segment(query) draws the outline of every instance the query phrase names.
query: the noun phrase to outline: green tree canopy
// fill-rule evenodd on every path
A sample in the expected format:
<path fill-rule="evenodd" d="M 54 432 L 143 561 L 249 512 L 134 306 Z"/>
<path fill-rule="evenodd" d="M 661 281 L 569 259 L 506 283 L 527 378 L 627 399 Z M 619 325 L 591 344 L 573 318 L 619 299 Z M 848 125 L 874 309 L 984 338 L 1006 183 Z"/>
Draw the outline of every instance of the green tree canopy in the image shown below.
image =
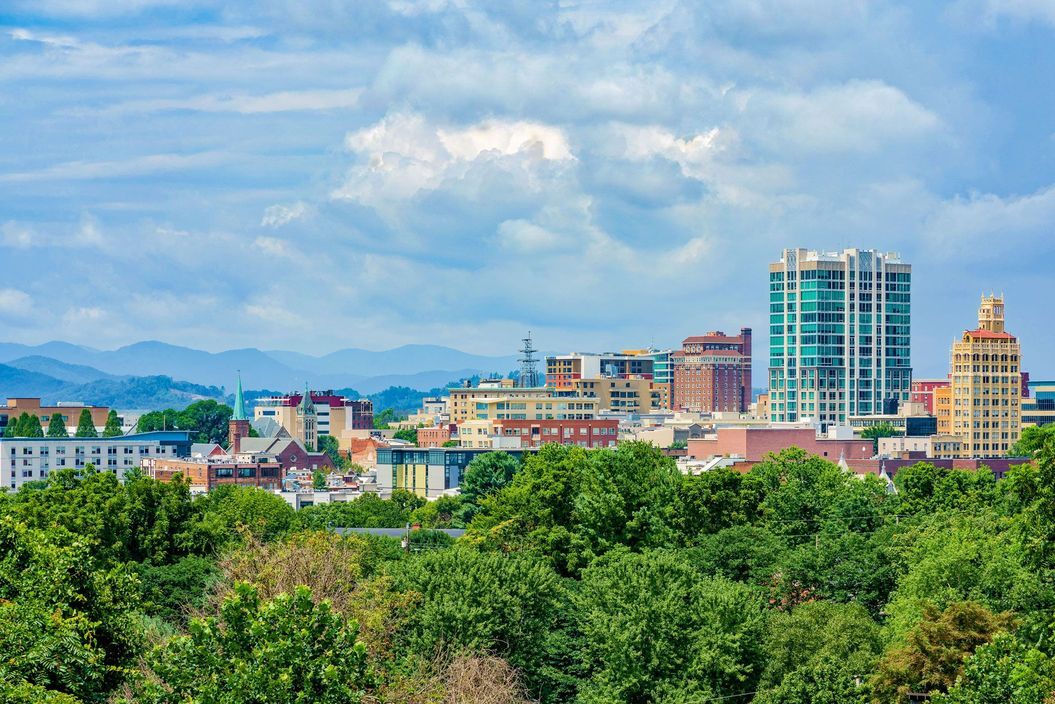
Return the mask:
<path fill-rule="evenodd" d="M 883 422 L 871 425 L 861 430 L 861 437 L 865 439 L 872 439 L 874 451 L 878 452 L 879 439 L 882 438 L 899 436 L 903 433 L 889 422 Z"/>
<path fill-rule="evenodd" d="M 324 701 L 330 704 L 359 704 L 372 683 L 367 671 L 366 647 L 357 640 L 358 625 L 333 612 L 327 602 L 315 603 L 308 587 L 298 587 L 292 594 L 281 594 L 269 602 L 262 602 L 255 588 L 243 583 L 224 602 L 219 616 L 192 622 L 188 635 L 174 637 L 148 654 L 145 662 L 151 673 L 136 684 L 134 701 L 140 704 L 179 704 L 190 701 L 220 704 L 249 704 L 261 701 L 276 704 L 304 704 Z"/>
<path fill-rule="evenodd" d="M 57 412 L 53 412 L 50 417 L 47 432 L 47 437 L 52 438 L 64 438 L 68 437 L 68 432 L 64 418 L 62 414 Z"/>
<path fill-rule="evenodd" d="M 520 465 L 519 460 L 505 452 L 487 452 L 476 456 L 469 462 L 461 479 L 460 486 L 461 493 L 467 500 L 476 501 L 506 486 L 512 479 Z"/>
<path fill-rule="evenodd" d="M 77 429 L 75 433 L 75 437 L 82 438 L 92 438 L 99 437 L 90 411 L 85 407 L 80 414 Z"/>
<path fill-rule="evenodd" d="M 659 551 L 636 554 L 621 550 L 608 553 L 583 572 L 581 587 L 576 593 L 583 673 L 579 702 L 624 702 L 705 701 L 754 691 L 764 663 L 763 646 L 765 619 L 759 594 L 750 588 L 724 579 L 704 577 L 678 553 Z"/>
<path fill-rule="evenodd" d="M 992 643 L 979 646 L 976 652 L 965 661 L 962 674 L 947 695 L 935 697 L 936 704 L 1049 704 L 1055 696 L 1055 665 L 1048 655 L 1023 643 L 1010 633 L 1000 633 L 995 636 Z"/>
<path fill-rule="evenodd" d="M 403 428 L 395 431 L 393 437 L 396 439 L 411 443 L 417 445 L 417 429 L 411 428 Z"/>
<path fill-rule="evenodd" d="M 109 412 L 103 433 L 103 437 L 114 437 L 121 436 L 123 433 L 121 423 L 115 410 L 111 409 Z"/>

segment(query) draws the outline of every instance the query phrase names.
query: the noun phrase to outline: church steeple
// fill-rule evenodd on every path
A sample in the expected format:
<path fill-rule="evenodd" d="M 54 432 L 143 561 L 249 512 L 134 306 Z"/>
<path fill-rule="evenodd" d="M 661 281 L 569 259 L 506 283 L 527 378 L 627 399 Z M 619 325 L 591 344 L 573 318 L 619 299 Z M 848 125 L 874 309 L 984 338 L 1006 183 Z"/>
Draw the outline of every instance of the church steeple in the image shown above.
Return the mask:
<path fill-rule="evenodd" d="M 240 372 L 238 374 L 236 392 L 235 396 L 233 413 L 231 419 L 241 421 L 248 420 L 246 415 L 243 394 L 243 390 Z"/>

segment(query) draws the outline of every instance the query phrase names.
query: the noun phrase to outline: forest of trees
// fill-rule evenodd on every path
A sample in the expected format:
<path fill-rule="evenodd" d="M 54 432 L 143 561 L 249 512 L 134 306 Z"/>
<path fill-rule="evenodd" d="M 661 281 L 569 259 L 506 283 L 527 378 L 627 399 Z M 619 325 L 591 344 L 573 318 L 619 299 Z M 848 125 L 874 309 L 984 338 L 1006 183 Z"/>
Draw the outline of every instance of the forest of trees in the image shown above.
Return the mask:
<path fill-rule="evenodd" d="M 463 495 L 428 502 L 404 492 L 294 511 L 279 497 L 256 489 L 227 487 L 193 498 L 184 483 L 158 483 L 134 473 L 122 484 L 109 472 L 56 470 L 46 483 L 0 498 L 0 700 L 7 702 L 199 704 L 395 702 L 488 702 L 850 704 L 905 702 L 918 693 L 939 704 L 1047 704 L 1055 699 L 1055 431 L 1030 433 L 1029 446 L 1036 459 L 997 481 L 991 473 L 944 470 L 922 463 L 898 472 L 895 491 L 877 477 L 860 478 L 794 448 L 771 457 L 743 475 L 724 469 L 686 477 L 654 447 L 633 442 L 606 451 L 548 445 L 521 462 L 500 453 L 482 456 L 468 468 Z M 412 520 L 426 528 L 409 552 L 395 539 L 332 533 L 339 526 L 401 526 Z M 466 527 L 457 542 L 427 528 Z"/>

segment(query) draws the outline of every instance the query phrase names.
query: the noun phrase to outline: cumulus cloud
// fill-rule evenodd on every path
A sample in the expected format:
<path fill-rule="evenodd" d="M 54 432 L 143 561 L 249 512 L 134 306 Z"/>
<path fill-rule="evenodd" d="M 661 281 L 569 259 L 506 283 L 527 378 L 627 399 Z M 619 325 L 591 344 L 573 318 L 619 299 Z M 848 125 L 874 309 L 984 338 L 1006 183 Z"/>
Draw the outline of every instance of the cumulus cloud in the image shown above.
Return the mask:
<path fill-rule="evenodd" d="M 474 162 L 487 161 L 505 169 L 529 172 L 546 162 L 560 163 L 575 161 L 565 133 L 558 127 L 526 121 L 487 120 L 464 127 L 442 127 L 431 124 L 420 115 L 396 113 L 369 127 L 350 133 L 345 140 L 346 148 L 361 158 L 361 163 L 352 169 L 345 184 L 333 193 L 334 198 L 370 203 L 379 200 L 404 200 L 423 190 L 435 189 L 447 179 L 463 177 Z"/>

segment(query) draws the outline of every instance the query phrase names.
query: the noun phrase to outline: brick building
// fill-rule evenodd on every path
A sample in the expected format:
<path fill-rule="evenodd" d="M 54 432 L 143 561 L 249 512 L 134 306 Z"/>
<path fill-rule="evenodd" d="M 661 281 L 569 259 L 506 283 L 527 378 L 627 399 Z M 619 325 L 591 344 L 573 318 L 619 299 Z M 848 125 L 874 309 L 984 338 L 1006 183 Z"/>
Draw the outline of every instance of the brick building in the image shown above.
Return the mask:
<path fill-rule="evenodd" d="M 718 427 L 715 435 L 687 441 L 689 457 L 703 460 L 713 457 L 739 457 L 751 462 L 762 461 L 768 453 L 776 453 L 791 447 L 798 447 L 812 454 L 834 461 L 844 458 L 848 460 L 857 459 L 869 459 L 875 455 L 872 440 L 853 439 L 839 440 L 819 437 L 813 428 L 733 427 Z"/>
<path fill-rule="evenodd" d="M 688 337 L 683 341 L 681 350 L 671 355 L 673 370 L 673 386 L 671 404 L 674 409 L 695 412 L 724 412 L 745 413 L 750 410 L 752 391 L 751 385 L 752 369 L 752 333 L 750 328 L 742 328 L 739 336 L 729 336 L 720 331 L 709 332 L 705 335 Z"/>
<path fill-rule="evenodd" d="M 218 459 L 210 457 L 173 459 L 155 458 L 144 463 L 144 471 L 151 477 L 160 481 L 172 481 L 175 476 L 181 475 L 188 480 L 192 490 L 199 492 L 204 492 L 225 484 L 256 487 L 269 490 L 281 489 L 284 472 L 278 461 L 236 461 L 229 458 Z"/>
<path fill-rule="evenodd" d="M 951 383 L 949 379 L 920 379 L 911 381 L 910 402 L 921 405 L 928 415 L 936 415 L 935 404 L 935 392 L 939 389 L 949 387 Z"/>

